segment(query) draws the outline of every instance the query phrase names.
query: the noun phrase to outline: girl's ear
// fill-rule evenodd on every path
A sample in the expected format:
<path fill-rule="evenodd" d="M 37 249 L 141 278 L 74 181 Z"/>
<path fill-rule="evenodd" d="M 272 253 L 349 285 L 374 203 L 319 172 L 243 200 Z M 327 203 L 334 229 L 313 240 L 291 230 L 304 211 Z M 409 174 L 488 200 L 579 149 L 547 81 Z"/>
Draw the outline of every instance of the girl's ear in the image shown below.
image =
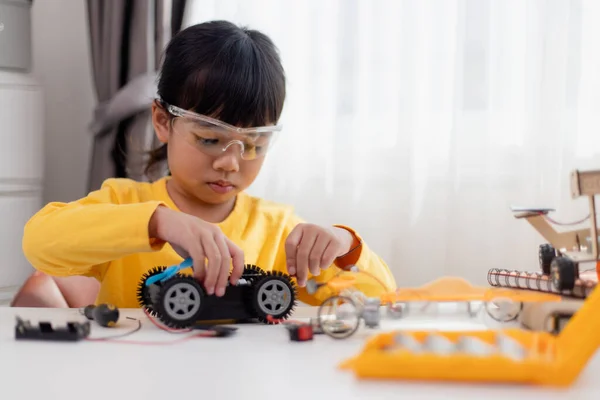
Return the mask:
<path fill-rule="evenodd" d="M 161 143 L 167 143 L 169 138 L 170 124 L 170 119 L 169 115 L 165 109 L 160 106 L 156 100 L 152 104 L 152 121 L 154 129 L 158 138 Z"/>

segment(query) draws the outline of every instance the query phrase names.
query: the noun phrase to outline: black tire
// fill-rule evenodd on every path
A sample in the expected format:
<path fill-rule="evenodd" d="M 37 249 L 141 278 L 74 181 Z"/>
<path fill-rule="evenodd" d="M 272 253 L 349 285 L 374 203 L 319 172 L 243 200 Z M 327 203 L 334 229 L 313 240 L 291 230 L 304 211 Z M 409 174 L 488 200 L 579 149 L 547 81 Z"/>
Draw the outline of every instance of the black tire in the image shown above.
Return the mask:
<path fill-rule="evenodd" d="M 259 277 L 263 276 L 267 273 L 266 272 L 257 266 L 252 264 L 245 264 L 244 269 L 241 277 L 246 280 L 250 282 L 255 282 Z"/>
<path fill-rule="evenodd" d="M 253 310 L 259 321 L 270 324 L 269 316 L 276 320 L 289 318 L 295 307 L 297 302 L 297 295 L 296 286 L 288 275 L 280 272 L 269 271 L 264 273 L 264 276 L 259 277 L 253 282 L 252 293 L 252 304 Z"/>
<path fill-rule="evenodd" d="M 539 264 L 543 274 L 550 275 L 551 271 L 550 268 L 552 261 L 556 256 L 556 252 L 553 246 L 549 244 L 543 244 L 539 246 Z"/>
<path fill-rule="evenodd" d="M 205 298 L 205 294 L 203 288 L 197 280 L 190 276 L 176 276 L 164 282 L 160 290 L 157 301 L 154 306 L 160 320 L 166 325 L 173 328 L 187 328 L 195 324 L 203 308 Z"/>
<path fill-rule="evenodd" d="M 552 283 L 556 290 L 561 291 L 569 291 L 574 289 L 576 278 L 577 280 L 577 266 L 574 261 L 567 257 L 561 256 L 554 258 L 551 264 L 551 277 Z"/>
<path fill-rule="evenodd" d="M 152 296 L 151 298 L 149 287 L 146 286 L 146 282 L 150 277 L 158 274 L 163 272 L 168 267 L 164 266 L 158 266 L 160 267 L 155 267 L 143 274 L 141 278 L 137 288 L 136 295 L 138 302 L 140 306 L 148 311 L 151 315 L 156 316 L 156 312 L 154 310 Z"/>

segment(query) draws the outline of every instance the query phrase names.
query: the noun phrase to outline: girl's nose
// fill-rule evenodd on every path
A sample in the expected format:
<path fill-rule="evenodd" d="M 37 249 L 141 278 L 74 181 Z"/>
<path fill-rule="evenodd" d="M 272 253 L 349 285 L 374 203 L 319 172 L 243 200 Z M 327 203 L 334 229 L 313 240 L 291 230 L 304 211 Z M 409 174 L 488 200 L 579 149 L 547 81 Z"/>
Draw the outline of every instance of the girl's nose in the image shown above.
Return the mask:
<path fill-rule="evenodd" d="M 221 170 L 229 172 L 235 172 L 239 171 L 239 158 L 241 158 L 241 153 L 243 150 L 243 143 L 236 141 L 230 143 L 226 146 L 224 151 L 215 159 L 213 164 L 213 168 L 217 170 Z"/>

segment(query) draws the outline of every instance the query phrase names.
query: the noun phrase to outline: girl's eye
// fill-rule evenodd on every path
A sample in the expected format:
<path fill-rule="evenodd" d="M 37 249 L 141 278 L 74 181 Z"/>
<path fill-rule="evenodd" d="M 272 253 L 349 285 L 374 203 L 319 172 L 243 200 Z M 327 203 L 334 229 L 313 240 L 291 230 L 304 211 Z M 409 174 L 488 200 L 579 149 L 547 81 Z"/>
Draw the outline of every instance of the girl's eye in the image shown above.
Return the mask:
<path fill-rule="evenodd" d="M 246 145 L 245 151 L 252 154 L 259 155 L 263 154 L 263 146 L 251 145 Z"/>
<path fill-rule="evenodd" d="M 197 140 L 198 144 L 205 146 L 210 146 L 215 145 L 219 143 L 219 139 L 214 139 L 198 137 L 197 136 Z"/>

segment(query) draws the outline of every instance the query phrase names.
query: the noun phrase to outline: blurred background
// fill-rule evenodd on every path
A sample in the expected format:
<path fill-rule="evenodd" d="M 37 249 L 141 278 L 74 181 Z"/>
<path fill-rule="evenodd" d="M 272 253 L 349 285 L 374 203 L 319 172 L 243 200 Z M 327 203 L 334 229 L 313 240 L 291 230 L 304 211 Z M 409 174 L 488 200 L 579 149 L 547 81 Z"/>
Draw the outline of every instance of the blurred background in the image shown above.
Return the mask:
<path fill-rule="evenodd" d="M 288 79 L 288 96 L 282 120 L 285 129 L 250 193 L 296 206 L 299 216 L 316 223 L 342 223 L 355 227 L 374 250 L 387 261 L 401 286 L 419 285 L 444 275 L 458 275 L 483 285 L 490 267 L 537 270 L 537 245 L 543 240 L 525 221 L 513 219 L 510 205 L 555 207 L 554 219 L 566 223 L 584 218 L 588 212 L 586 200 L 570 198 L 569 172 L 574 169 L 600 169 L 600 57 L 599 36 L 600 2 L 593 0 L 319 0 L 122 0 L 0 0 L 0 134 L 3 138 L 0 179 L 3 262 L 0 266 L 0 299 L 9 297 L 32 271 L 21 254 L 21 233 L 26 220 L 46 202 L 76 200 L 114 175 L 143 180 L 141 154 L 155 143 L 148 117 L 161 50 L 172 34 L 191 24 L 223 18 L 269 34 L 280 51 Z"/>

